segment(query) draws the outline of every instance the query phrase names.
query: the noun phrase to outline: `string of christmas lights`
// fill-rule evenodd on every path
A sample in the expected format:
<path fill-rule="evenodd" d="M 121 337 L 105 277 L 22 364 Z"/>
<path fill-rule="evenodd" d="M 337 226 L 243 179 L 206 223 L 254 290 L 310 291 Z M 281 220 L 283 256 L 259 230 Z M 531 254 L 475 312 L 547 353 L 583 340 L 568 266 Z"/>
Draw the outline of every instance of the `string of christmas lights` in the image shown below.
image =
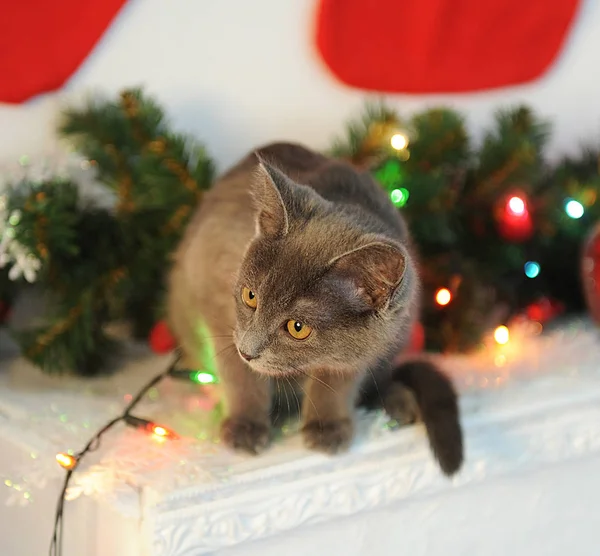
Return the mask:
<path fill-rule="evenodd" d="M 504 234 L 517 241 L 529 237 L 533 231 L 533 226 L 526 198 L 527 197 L 514 195 L 507 199 L 504 209 Z M 581 218 L 584 213 L 584 206 L 574 199 L 566 199 L 564 203 L 565 214 L 570 218 L 575 220 Z M 449 288 L 439 288 L 435 293 L 435 303 L 443 308 L 453 301 L 454 294 Z M 501 346 L 508 344 L 510 340 L 510 328 L 504 324 L 495 328 L 493 334 L 494 341 Z M 555 314 L 546 314 L 542 311 L 536 310 L 536 306 L 531 306 L 527 312 L 528 316 L 534 323 L 538 324 L 541 332 L 542 325 L 541 321 L 546 320 Z M 534 279 L 540 274 L 541 266 L 537 261 L 527 261 L 523 266 L 523 271 L 527 278 Z M 389 196 L 394 201 L 394 190 Z M 404 199 L 409 199 L 407 191 Z"/>
<path fill-rule="evenodd" d="M 425 345 L 429 351 L 466 352 L 481 344 L 483 332 L 506 324 L 515 313 L 540 314 L 540 303 L 564 307 L 566 313 L 581 312 L 586 306 L 579 273 L 579 251 L 589 230 L 600 218 L 599 147 L 581 148 L 575 157 L 567 157 L 550 166 L 544 155 L 550 125 L 526 106 L 500 110 L 478 145 L 472 145 L 461 113 L 439 106 L 405 118 L 385 104 L 368 104 L 362 117 L 348 124 L 345 135 L 328 152 L 372 173 L 407 220 L 421 258 L 424 296 L 422 323 Z M 108 188 L 115 189 L 121 210 L 117 216 L 99 206 L 86 213 L 78 201 L 79 180 L 25 179 L 0 199 L 0 268 L 0 312 L 0 324 L 7 321 L 8 310 L 24 282 L 35 281 L 39 287 L 54 293 L 58 303 L 41 327 L 29 326 L 15 336 L 25 356 L 48 372 L 70 368 L 88 376 L 101 372 L 115 340 L 102 333 L 110 319 L 130 321 L 136 338 L 151 336 L 162 316 L 159 299 L 166 261 L 200 196 L 212 184 L 213 166 L 202 146 L 171 131 L 158 104 L 139 90 L 125 92 L 115 101 L 100 101 L 80 110 L 69 110 L 61 133 L 74 142 L 82 170 L 88 169 Z M 21 166 L 29 165 L 28 157 L 22 157 Z"/>
<path fill-rule="evenodd" d="M 330 153 L 372 173 L 407 220 L 419 254 L 424 297 L 422 321 L 426 350 L 441 352 L 468 352 L 481 346 L 486 331 L 495 332 L 500 344 L 511 341 L 506 334 L 516 319 L 528 318 L 535 327 L 545 324 L 562 313 L 574 315 L 590 307 L 589 295 L 584 298 L 580 253 L 594 225 L 600 218 L 600 147 L 584 147 L 577 157 L 567 157 L 550 165 L 543 156 L 550 126 L 525 105 L 496 112 L 494 123 L 477 146 L 470 145 L 464 120 L 459 113 L 443 107 L 429 109 L 405 119 L 384 103 L 366 104 L 362 116 L 348 123 L 346 133 L 333 144 Z"/>
<path fill-rule="evenodd" d="M 181 359 L 181 351 L 178 347 L 175 351 L 174 359 L 167 369 L 155 376 L 139 390 L 137 394 L 131 398 L 121 414 L 109 421 L 96 432 L 79 452 L 73 454 L 64 452 L 56 454 L 56 461 L 66 472 L 56 509 L 54 527 L 49 553 L 50 556 L 62 556 L 62 537 L 64 518 L 64 506 L 66 499 L 66 495 L 72 475 L 77 469 L 85 455 L 98 449 L 103 436 L 121 422 L 130 427 L 146 432 L 154 439 L 159 442 L 178 438 L 177 434 L 164 425 L 133 415 L 132 412 L 149 391 L 165 378 L 169 376 L 176 379 L 188 379 L 200 384 L 213 384 L 217 382 L 217 378 L 212 372 L 200 370 L 195 371 L 176 369 Z"/>

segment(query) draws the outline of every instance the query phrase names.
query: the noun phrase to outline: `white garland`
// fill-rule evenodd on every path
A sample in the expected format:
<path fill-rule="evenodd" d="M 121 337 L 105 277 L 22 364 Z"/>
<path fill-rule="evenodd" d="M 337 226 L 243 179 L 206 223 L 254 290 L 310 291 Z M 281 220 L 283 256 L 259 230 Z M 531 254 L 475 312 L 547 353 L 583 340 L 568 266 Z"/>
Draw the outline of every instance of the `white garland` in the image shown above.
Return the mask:
<path fill-rule="evenodd" d="M 17 234 L 16 229 L 21 219 L 21 210 L 14 210 L 9 212 L 7 194 L 0 196 L 0 269 L 10 265 L 9 275 L 9 279 L 15 281 L 22 277 L 30 283 L 35 282 L 39 271 L 42 265 L 41 260 L 30 250 L 16 239 Z"/>
<path fill-rule="evenodd" d="M 9 212 L 8 201 L 10 184 L 23 182 L 40 183 L 53 177 L 66 179 L 79 170 L 89 170 L 89 162 L 71 153 L 63 153 L 59 156 L 51 159 L 44 158 L 32 165 L 29 157 L 24 155 L 18 160 L 17 169 L 3 168 L 0 177 L 0 218 L 0 268 L 9 267 L 9 279 L 15 281 L 23 278 L 30 283 L 34 283 L 42 266 L 41 260 L 29 249 L 17 240 L 17 228 L 22 216 L 21 211 L 17 209 Z"/>

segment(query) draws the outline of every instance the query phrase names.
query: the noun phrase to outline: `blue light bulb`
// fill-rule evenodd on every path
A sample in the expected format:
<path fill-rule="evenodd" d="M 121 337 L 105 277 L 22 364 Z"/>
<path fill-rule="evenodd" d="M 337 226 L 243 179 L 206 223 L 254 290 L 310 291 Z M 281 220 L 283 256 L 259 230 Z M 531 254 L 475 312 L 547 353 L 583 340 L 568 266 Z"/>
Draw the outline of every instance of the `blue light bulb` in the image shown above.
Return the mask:
<path fill-rule="evenodd" d="M 584 208 L 582 204 L 576 200 L 570 199 L 565 204 L 565 211 L 568 216 L 573 219 L 578 219 L 582 217 L 584 213 Z"/>
<path fill-rule="evenodd" d="M 539 274 L 541 269 L 540 264 L 534 261 L 529 261 L 525 263 L 524 267 L 524 271 L 526 276 L 531 279 L 536 278 Z"/>

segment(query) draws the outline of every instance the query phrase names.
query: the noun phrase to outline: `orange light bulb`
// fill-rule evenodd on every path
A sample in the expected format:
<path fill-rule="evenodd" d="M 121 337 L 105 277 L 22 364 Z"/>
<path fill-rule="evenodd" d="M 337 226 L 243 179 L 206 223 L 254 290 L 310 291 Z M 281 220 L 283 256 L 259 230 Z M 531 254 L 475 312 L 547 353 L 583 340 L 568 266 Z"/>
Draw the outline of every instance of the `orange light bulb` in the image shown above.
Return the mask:
<path fill-rule="evenodd" d="M 70 470 L 74 468 L 77 462 L 76 458 L 68 454 L 64 453 L 60 453 L 56 455 L 56 461 L 65 469 Z"/>
<path fill-rule="evenodd" d="M 510 335 L 508 327 L 502 325 L 497 327 L 494 332 L 494 338 L 497 343 L 501 345 L 504 345 L 508 343 L 510 339 Z"/>
<path fill-rule="evenodd" d="M 168 436 L 169 433 L 168 432 L 164 427 L 160 426 L 154 426 L 152 432 L 158 436 L 164 437 Z"/>
<path fill-rule="evenodd" d="M 452 299 L 452 295 L 450 291 L 446 288 L 441 288 L 437 290 L 435 297 L 436 303 L 441 306 L 445 306 L 449 304 Z"/>
<path fill-rule="evenodd" d="M 149 428 L 150 432 L 152 433 L 155 440 L 163 441 L 167 439 L 172 439 L 177 438 L 177 435 L 172 431 L 160 425 L 151 424 Z"/>

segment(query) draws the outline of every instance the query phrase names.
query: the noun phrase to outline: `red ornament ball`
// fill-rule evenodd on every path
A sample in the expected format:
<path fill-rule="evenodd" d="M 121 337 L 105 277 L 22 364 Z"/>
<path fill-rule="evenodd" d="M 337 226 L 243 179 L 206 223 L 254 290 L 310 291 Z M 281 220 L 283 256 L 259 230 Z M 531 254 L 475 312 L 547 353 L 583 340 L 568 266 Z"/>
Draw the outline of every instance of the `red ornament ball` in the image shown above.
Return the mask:
<path fill-rule="evenodd" d="M 581 271 L 581 275 L 587 307 L 593 320 L 600 325 L 600 224 L 597 224 L 588 236 L 584 244 Z"/>
<path fill-rule="evenodd" d="M 542 324 L 552 320 L 560 315 L 564 310 L 564 304 L 554 300 L 546 298 L 542 298 L 526 307 L 526 317 L 530 320 L 540 322 Z"/>
<path fill-rule="evenodd" d="M 152 329 L 149 336 L 149 341 L 151 348 L 155 353 L 160 354 L 167 353 L 175 349 L 177 343 L 169 328 L 165 321 L 159 321 Z"/>

